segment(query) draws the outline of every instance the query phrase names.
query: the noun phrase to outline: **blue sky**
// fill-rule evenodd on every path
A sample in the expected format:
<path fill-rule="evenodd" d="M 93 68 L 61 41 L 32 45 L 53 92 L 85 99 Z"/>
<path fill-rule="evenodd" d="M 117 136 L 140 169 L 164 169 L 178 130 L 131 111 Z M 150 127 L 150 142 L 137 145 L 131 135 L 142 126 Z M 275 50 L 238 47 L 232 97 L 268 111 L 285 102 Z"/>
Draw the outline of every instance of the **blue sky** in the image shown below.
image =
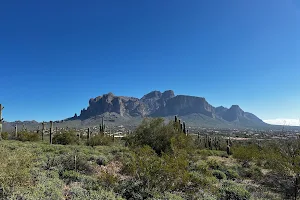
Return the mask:
<path fill-rule="evenodd" d="M 114 95 L 123 95 L 140 97 L 153 90 L 174 90 L 176 94 L 187 94 L 205 97 L 212 105 L 229 107 L 233 104 L 239 104 L 244 111 L 249 111 L 266 120 L 279 118 L 296 120 L 300 117 L 300 0 L 253 0 L 249 1 L 231 0 L 226 1 L 220 0 L 202 1 L 198 0 L 182 1 L 177 0 L 113 1 L 79 1 L 75 0 L 65 1 L 42 1 L 34 0 L 20 1 L 13 0 L 0 2 L 0 63 L 1 71 L 0 102 L 6 107 L 2 114 L 7 121 L 20 120 L 51 120 L 62 119 L 73 115 L 88 105 L 88 99 L 113 91 Z"/>

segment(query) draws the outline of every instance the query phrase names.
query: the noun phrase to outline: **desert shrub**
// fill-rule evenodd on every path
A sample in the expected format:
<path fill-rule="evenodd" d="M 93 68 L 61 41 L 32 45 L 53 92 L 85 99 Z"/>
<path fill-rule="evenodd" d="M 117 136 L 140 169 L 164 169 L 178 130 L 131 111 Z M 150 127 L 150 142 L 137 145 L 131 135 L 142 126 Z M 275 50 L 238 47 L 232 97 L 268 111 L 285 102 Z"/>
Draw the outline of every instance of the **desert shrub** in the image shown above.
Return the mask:
<path fill-rule="evenodd" d="M 75 132 L 71 131 L 63 131 L 62 133 L 58 133 L 53 136 L 53 141 L 52 139 L 53 144 L 60 144 L 64 145 L 77 144 L 79 143 L 79 139 L 76 134 Z"/>
<path fill-rule="evenodd" d="M 272 189 L 274 192 L 282 194 L 282 199 L 293 199 L 295 192 L 295 177 L 288 175 L 284 175 L 281 173 L 280 173 L 272 171 L 265 175 L 263 179 L 260 180 L 260 183 Z"/>
<path fill-rule="evenodd" d="M 182 152 L 175 156 L 173 155 L 164 154 L 160 157 L 156 154 L 154 150 L 148 146 L 144 146 L 146 147 L 136 149 L 132 156 L 129 156 L 124 164 L 123 168 L 123 172 L 132 176 L 143 183 L 143 185 L 149 188 L 156 188 L 161 191 L 172 190 L 178 188 L 184 187 L 189 181 L 188 165 L 189 165 L 186 155 L 186 153 Z"/>
<path fill-rule="evenodd" d="M 202 160 L 200 160 L 194 163 L 192 163 L 191 169 L 197 171 L 198 171 L 204 174 L 208 174 L 210 172 L 209 167 L 209 165 L 207 164 L 208 163 Z"/>
<path fill-rule="evenodd" d="M 102 156 L 94 155 L 92 156 L 87 160 L 95 162 L 96 164 L 100 166 L 105 165 L 108 163 L 108 160 L 106 156 L 100 155 Z"/>
<path fill-rule="evenodd" d="M 212 175 L 213 173 L 213 176 L 220 180 L 225 179 L 226 179 L 226 174 L 223 172 L 219 170 L 213 170 Z"/>
<path fill-rule="evenodd" d="M 0 146 L 0 186 L 2 189 L 2 195 L 4 195 L 12 190 L 16 187 L 29 185 L 31 180 L 30 171 L 30 167 L 31 169 L 33 159 L 33 155 L 28 152 L 24 151 L 24 149 L 20 149 L 13 151 L 9 151 L 9 150 L 5 148 Z"/>
<path fill-rule="evenodd" d="M 241 167 L 238 168 L 239 175 L 242 177 L 250 178 L 253 179 L 257 180 L 262 178 L 263 176 L 263 175 L 260 168 L 256 166 L 251 165 L 249 168 Z"/>
<path fill-rule="evenodd" d="M 9 139 L 9 133 L 7 132 L 2 132 L 1 135 L 2 139 L 7 140 Z"/>
<path fill-rule="evenodd" d="M 229 168 L 231 169 L 227 169 L 223 172 L 225 173 L 227 178 L 233 180 L 237 179 L 238 177 L 239 179 L 239 175 L 238 172 L 234 169 Z"/>
<path fill-rule="evenodd" d="M 153 200 L 156 199 L 171 200 L 184 200 L 184 198 L 177 194 L 169 193 L 171 192 L 165 192 L 167 193 L 163 193 L 153 194 L 153 198 L 152 198 Z"/>
<path fill-rule="evenodd" d="M 228 157 L 227 153 L 226 152 L 226 151 L 211 150 L 205 149 L 201 149 L 203 150 L 198 150 L 195 152 L 201 156 L 201 157 L 205 158 L 209 156 L 217 156 L 224 157 Z"/>
<path fill-rule="evenodd" d="M 151 199 L 153 196 L 148 188 L 146 188 L 142 181 L 140 181 L 133 179 L 129 179 L 131 180 L 126 180 L 122 182 L 121 183 L 116 190 L 123 198 L 127 199 L 142 200 L 147 199 Z"/>
<path fill-rule="evenodd" d="M 208 188 L 212 190 L 214 189 L 214 184 L 216 184 L 218 180 L 217 181 L 216 177 L 210 175 L 206 175 L 195 171 L 191 171 L 193 172 L 190 172 L 191 182 L 194 186 L 195 187 Z"/>
<path fill-rule="evenodd" d="M 108 135 L 98 134 L 99 135 L 95 135 L 91 137 L 89 141 L 87 141 L 87 145 L 90 146 L 100 146 L 111 145 L 114 141 L 113 137 Z"/>
<path fill-rule="evenodd" d="M 251 196 L 251 200 L 268 200 L 270 199 L 275 200 L 279 200 L 283 199 L 281 195 L 277 193 L 272 192 L 269 188 L 262 186 L 264 185 L 247 184 L 245 187 L 246 190 L 250 192 Z"/>
<path fill-rule="evenodd" d="M 63 170 L 76 170 L 80 172 L 89 173 L 93 171 L 93 169 L 91 165 L 88 161 L 88 160 L 87 156 L 83 154 L 78 152 L 79 153 L 72 153 L 64 155 L 59 156 L 59 158 L 61 161 L 60 163 L 63 168 Z M 75 159 L 76 157 L 76 161 L 75 163 Z"/>
<path fill-rule="evenodd" d="M 261 149 L 256 145 L 254 144 L 250 144 L 248 145 L 243 146 L 241 145 L 232 147 L 231 151 L 233 152 L 233 157 L 241 161 L 246 161 L 246 162 L 260 159 L 262 155 Z"/>
<path fill-rule="evenodd" d="M 102 172 L 100 178 L 99 176 L 99 180 L 102 186 L 104 186 L 106 188 L 112 188 L 116 186 L 118 184 L 119 180 L 118 176 L 112 173 L 104 172 Z"/>
<path fill-rule="evenodd" d="M 221 169 L 222 165 L 220 162 L 215 159 L 210 159 L 206 161 L 208 162 L 207 163 L 210 169 L 218 170 Z"/>
<path fill-rule="evenodd" d="M 22 131 L 18 133 L 17 140 L 24 141 L 39 141 L 40 139 L 40 135 L 38 133 L 32 132 Z"/>
<path fill-rule="evenodd" d="M 70 199 L 75 200 L 87 199 L 100 200 L 109 200 L 107 199 L 114 200 L 122 200 L 122 198 L 117 196 L 114 192 L 105 190 L 101 188 L 100 188 L 97 190 L 87 190 L 81 187 L 79 186 L 81 185 L 72 185 L 69 191 L 69 193 Z"/>
<path fill-rule="evenodd" d="M 34 176 L 36 178 L 34 187 L 27 187 L 19 188 L 11 195 L 9 199 L 24 199 L 28 200 L 45 199 L 64 199 L 63 188 L 63 181 L 59 179 L 57 172 L 53 171 L 48 172 L 36 170 Z"/>
<path fill-rule="evenodd" d="M 239 185 L 232 181 L 224 181 L 219 191 L 219 196 L 220 200 L 245 200 L 250 199 L 250 193 L 243 187 Z"/>
<path fill-rule="evenodd" d="M 165 124 L 163 119 L 159 118 L 149 119 L 144 120 L 141 124 L 136 130 L 134 134 L 130 136 L 126 139 L 128 143 L 132 146 L 142 146 L 147 145 L 151 147 L 159 156 L 162 152 L 166 153 L 171 152 L 175 149 L 180 149 L 189 147 L 190 149 L 194 143 L 190 136 L 186 136 L 175 128 L 174 122 L 170 122 L 169 124 Z"/>
<path fill-rule="evenodd" d="M 75 171 L 71 170 L 72 171 L 67 170 L 63 172 L 62 173 L 61 178 L 65 181 L 66 181 L 67 184 L 70 184 L 72 182 L 80 181 L 82 176 L 81 175 L 81 174 Z"/>
<path fill-rule="evenodd" d="M 61 176 L 64 171 L 76 170 L 79 172 L 85 173 L 89 173 L 93 172 L 93 168 L 88 160 L 88 156 L 79 152 L 71 152 L 69 153 L 64 154 L 57 156 L 58 155 L 47 154 L 46 159 L 43 165 L 43 168 L 48 170 L 49 169 L 57 169 L 60 173 Z M 76 163 L 75 161 L 76 158 Z"/>

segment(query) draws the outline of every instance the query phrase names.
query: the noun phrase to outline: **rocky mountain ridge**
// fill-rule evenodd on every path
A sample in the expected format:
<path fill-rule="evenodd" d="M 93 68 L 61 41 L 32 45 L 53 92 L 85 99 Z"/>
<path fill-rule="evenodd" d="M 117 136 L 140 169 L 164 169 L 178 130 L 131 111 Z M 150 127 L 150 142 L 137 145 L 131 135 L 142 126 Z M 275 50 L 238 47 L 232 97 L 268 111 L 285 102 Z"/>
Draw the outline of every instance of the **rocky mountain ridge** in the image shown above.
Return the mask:
<path fill-rule="evenodd" d="M 205 98 L 185 95 L 175 95 L 171 89 L 163 92 L 157 91 L 153 91 L 145 95 L 141 98 L 121 96 L 116 96 L 112 93 L 105 94 L 89 100 L 89 106 L 85 109 L 81 110 L 80 114 L 68 119 L 74 120 L 76 119 L 85 120 L 106 113 L 116 113 L 123 117 L 165 117 L 177 115 L 184 116 L 195 114 L 203 115 L 214 120 L 222 121 L 230 123 L 240 123 L 252 125 L 261 125 L 259 126 L 267 125 L 263 121 L 253 114 L 242 110 L 238 105 L 232 105 L 229 109 L 222 106 L 215 107 L 208 103 Z"/>

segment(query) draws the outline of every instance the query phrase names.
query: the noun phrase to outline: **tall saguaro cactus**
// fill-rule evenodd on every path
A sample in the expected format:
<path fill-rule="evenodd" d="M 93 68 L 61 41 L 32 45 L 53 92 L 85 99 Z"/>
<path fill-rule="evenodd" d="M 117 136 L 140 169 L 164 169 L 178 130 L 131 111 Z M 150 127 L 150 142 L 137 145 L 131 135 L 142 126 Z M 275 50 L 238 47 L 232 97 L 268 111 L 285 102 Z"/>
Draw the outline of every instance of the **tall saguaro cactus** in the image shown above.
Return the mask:
<path fill-rule="evenodd" d="M 90 128 L 88 128 L 87 138 L 88 142 L 90 139 L 90 135 L 91 137 L 90 132 Z"/>
<path fill-rule="evenodd" d="M 18 128 L 16 123 L 15 128 L 15 138 L 18 138 Z"/>
<path fill-rule="evenodd" d="M 52 137 L 53 125 L 53 121 L 50 121 L 50 129 L 49 133 L 50 137 L 50 144 L 52 144 Z"/>
<path fill-rule="evenodd" d="M 45 122 L 43 120 L 42 125 L 42 140 L 44 140 L 45 126 Z"/>
<path fill-rule="evenodd" d="M 1 105 L 3 104 L 0 104 L 0 140 L 2 140 L 2 125 L 3 121 L 2 114 L 2 110 L 5 108 Z"/>
<path fill-rule="evenodd" d="M 99 134 L 103 134 L 104 136 L 105 128 L 104 119 L 102 116 L 102 121 L 99 127 Z"/>

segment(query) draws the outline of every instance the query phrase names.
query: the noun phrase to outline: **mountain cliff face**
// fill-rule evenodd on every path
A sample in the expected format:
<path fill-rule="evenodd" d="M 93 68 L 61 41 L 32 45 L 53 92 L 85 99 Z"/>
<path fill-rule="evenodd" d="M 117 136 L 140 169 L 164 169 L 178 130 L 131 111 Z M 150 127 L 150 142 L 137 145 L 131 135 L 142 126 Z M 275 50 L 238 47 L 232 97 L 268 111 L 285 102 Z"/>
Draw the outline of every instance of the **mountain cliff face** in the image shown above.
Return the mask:
<path fill-rule="evenodd" d="M 148 116 L 153 117 L 166 117 L 174 115 L 184 116 L 196 114 L 199 114 L 212 119 L 212 120 L 223 121 L 231 123 L 239 123 L 248 124 L 251 126 L 257 124 L 262 125 L 266 124 L 264 122 L 253 114 L 244 111 L 237 105 L 232 105 L 229 109 L 222 106 L 218 107 L 214 107 L 207 102 L 205 98 L 185 95 L 178 95 L 176 96 L 172 90 L 168 90 L 163 93 L 159 91 L 153 91 L 140 98 L 120 96 L 115 96 L 112 92 L 95 98 L 90 99 L 88 108 L 81 110 L 80 116 L 75 116 L 69 119 L 80 119 L 82 120 L 106 113 L 116 113 L 124 117 L 144 117 Z"/>

